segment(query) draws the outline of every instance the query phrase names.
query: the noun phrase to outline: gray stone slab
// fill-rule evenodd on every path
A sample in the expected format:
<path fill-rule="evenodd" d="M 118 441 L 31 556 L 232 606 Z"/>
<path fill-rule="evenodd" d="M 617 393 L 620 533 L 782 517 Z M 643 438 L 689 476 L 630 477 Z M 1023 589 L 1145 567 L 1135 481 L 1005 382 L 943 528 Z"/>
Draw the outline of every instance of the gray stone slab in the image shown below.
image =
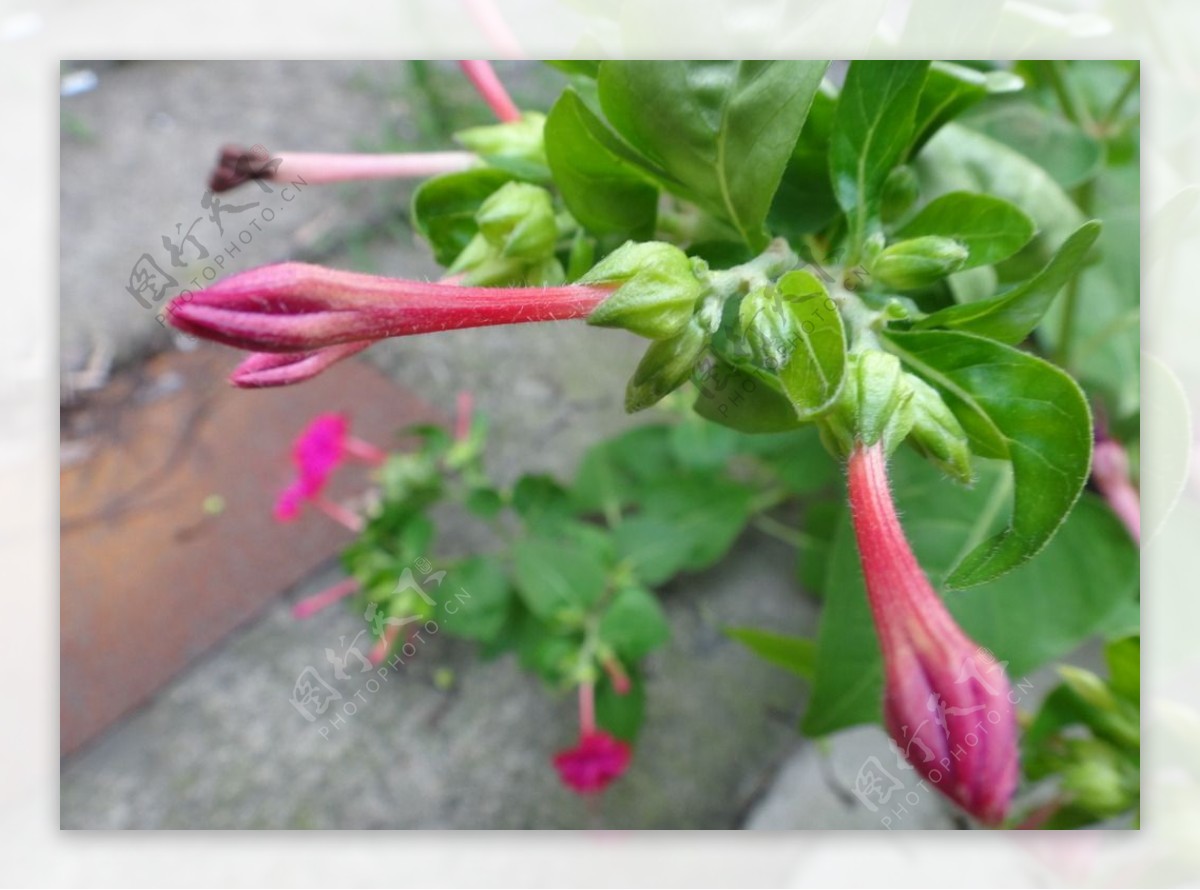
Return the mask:
<path fill-rule="evenodd" d="M 61 825 L 71 828 L 732 828 L 769 781 L 781 757 L 793 746 L 802 693 L 797 680 L 757 659 L 721 633 L 728 624 L 747 624 L 810 633 L 811 608 L 791 583 L 791 553 L 776 542 L 751 535 L 726 562 L 711 571 L 677 580 L 665 597 L 674 637 L 647 665 L 649 713 L 631 770 L 599 800 L 583 800 L 560 786 L 549 761 L 554 752 L 573 743 L 577 720 L 572 696 L 547 693 L 537 680 L 520 671 L 511 655 L 486 663 L 476 658 L 470 645 L 433 633 L 410 662 L 396 667 L 373 691 L 353 666 L 348 680 L 334 683 L 343 696 L 343 723 L 307 722 L 289 702 L 296 676 L 310 664 L 332 679 L 323 653 L 357 631 L 356 616 L 336 607 L 306 621 L 295 621 L 282 601 L 267 617 L 223 645 L 148 706 L 63 766 L 61 785 Z M 435 669 L 452 669 L 452 687 L 440 690 L 434 681 Z M 293 595 L 302 596 L 337 577 L 328 572 Z"/>

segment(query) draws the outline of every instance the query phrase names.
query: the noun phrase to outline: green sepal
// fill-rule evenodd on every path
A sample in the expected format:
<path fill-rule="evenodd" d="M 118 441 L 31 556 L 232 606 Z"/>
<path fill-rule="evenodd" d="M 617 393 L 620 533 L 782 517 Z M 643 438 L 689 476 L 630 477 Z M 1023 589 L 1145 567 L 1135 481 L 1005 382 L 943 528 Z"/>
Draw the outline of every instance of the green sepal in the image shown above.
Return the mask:
<path fill-rule="evenodd" d="M 627 242 L 603 259 L 579 280 L 580 284 L 619 284 L 618 288 L 591 313 L 588 324 L 626 329 L 650 339 L 661 340 L 677 334 L 687 322 L 703 289 L 693 270 L 692 262 L 683 251 L 672 245 L 661 242 Z"/>

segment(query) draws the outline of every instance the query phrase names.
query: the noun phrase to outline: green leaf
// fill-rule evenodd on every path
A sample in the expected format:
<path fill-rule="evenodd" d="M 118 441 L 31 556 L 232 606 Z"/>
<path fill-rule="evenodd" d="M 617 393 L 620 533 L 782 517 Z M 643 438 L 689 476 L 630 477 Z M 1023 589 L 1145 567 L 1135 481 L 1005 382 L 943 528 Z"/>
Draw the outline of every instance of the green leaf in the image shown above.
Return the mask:
<path fill-rule="evenodd" d="M 642 587 L 629 587 L 617 593 L 601 618 L 599 628 L 600 639 L 611 648 L 624 660 L 636 662 L 668 640 L 670 633 L 668 622 L 655 596 Z"/>
<path fill-rule="evenodd" d="M 616 130 L 670 178 L 662 185 L 733 225 L 751 249 L 760 250 L 768 240 L 762 225 L 828 63 L 809 61 L 605 61 L 600 65 L 599 98 L 605 114 Z"/>
<path fill-rule="evenodd" d="M 599 443 L 588 450 L 582 458 L 571 489 L 571 500 L 578 510 L 611 513 L 645 496 L 645 482 L 674 472 L 675 464 L 669 439 L 671 427 L 665 424 L 651 424 L 635 428 L 613 439 Z"/>
<path fill-rule="evenodd" d="M 779 372 L 780 381 L 800 420 L 809 420 L 830 407 L 841 389 L 846 369 L 846 339 L 840 314 L 819 279 L 807 270 L 795 270 L 785 274 L 777 283 L 777 291 L 780 299 L 791 315 L 794 323 L 795 343 L 789 359 Z"/>
<path fill-rule="evenodd" d="M 576 75 L 594 79 L 599 73 L 600 60 L 572 60 L 546 60 L 544 64 L 570 75 Z"/>
<path fill-rule="evenodd" d="M 605 590 L 606 576 L 603 564 L 589 549 L 576 542 L 539 537 L 532 537 L 518 541 L 514 547 L 514 561 L 515 579 L 521 598 L 532 612 L 541 619 L 551 621 L 562 619 L 570 614 L 580 612 L 596 602 Z"/>
<path fill-rule="evenodd" d="M 963 118 L 963 123 L 1021 153 L 1040 166 L 1063 188 L 1072 188 L 1094 177 L 1104 163 L 1104 145 L 1059 114 L 1052 114 L 1026 101 L 1014 101 L 997 104 Z"/>
<path fill-rule="evenodd" d="M 934 61 L 921 94 L 915 118 L 914 137 L 911 153 L 915 154 L 938 129 L 990 95 L 1015 91 L 1024 86 L 1021 78 L 1009 72 L 1000 70 L 985 72 L 948 62 Z"/>
<path fill-rule="evenodd" d="M 1047 265 L 1036 275 L 1024 283 L 1002 294 L 972 303 L 947 307 L 915 323 L 914 329 L 949 328 L 981 335 L 1014 345 L 1024 340 L 1040 322 L 1058 293 L 1080 269 L 1100 233 L 1101 223 L 1093 220 L 1080 227 L 1061 246 Z"/>
<path fill-rule="evenodd" d="M 893 167 L 902 162 L 911 140 L 918 102 L 929 68 L 929 62 L 860 60 L 851 63 L 837 106 L 829 151 L 830 173 L 834 193 L 839 204 L 849 217 L 851 250 L 854 256 L 878 221 L 884 183 Z"/>
<path fill-rule="evenodd" d="M 673 521 L 658 516 L 636 515 L 621 521 L 612 532 L 617 561 L 627 566 L 633 577 L 643 584 L 658 586 L 670 580 L 687 566 L 692 557 L 694 543 L 689 536 L 680 533 Z"/>
<path fill-rule="evenodd" d="M 658 190 L 631 161 L 633 154 L 586 105 L 574 91 L 568 90 L 562 94 L 551 110 L 545 125 L 546 152 L 555 183 L 572 215 L 586 228 L 596 234 L 643 240 L 653 237 L 657 211 Z"/>
<path fill-rule="evenodd" d="M 933 200 L 895 234 L 896 239 L 907 239 L 931 235 L 954 239 L 967 247 L 970 255 L 961 269 L 995 264 L 1017 252 L 1033 237 L 1035 230 L 1033 221 L 1017 207 L 1004 200 L 986 195 L 966 192 L 953 192 Z"/>
<path fill-rule="evenodd" d="M 1045 551 L 1036 559 L 987 585 L 945 597 L 947 606 L 969 637 L 1005 661 L 1019 707 L 1031 708 L 1036 691 L 1027 678 L 1032 671 L 1071 652 L 1100 628 L 1137 590 L 1139 553 L 1099 498 L 1086 494 Z M 820 736 L 851 725 L 881 720 L 882 674 L 878 645 L 867 600 L 853 531 L 847 512 L 840 524 L 829 560 L 825 602 L 818 634 L 818 652 L 813 696 L 802 727 L 807 734 Z M 994 505 L 1003 505 L 1008 476 L 1000 465 L 981 464 L 976 485 L 970 489 L 947 485 L 936 470 L 914 455 L 902 450 L 891 461 L 892 486 L 907 536 L 918 559 L 937 588 L 960 554 L 1002 522 Z"/>
<path fill-rule="evenodd" d="M 775 433 L 795 429 L 805 423 L 798 417 L 791 401 L 761 378 L 741 370 L 726 362 L 717 359 L 710 368 L 694 380 L 699 392 L 692 409 L 706 419 L 744 433 Z"/>
<path fill-rule="evenodd" d="M 596 721 L 601 728 L 618 738 L 632 743 L 636 738 L 644 721 L 645 707 L 645 686 L 640 676 L 633 667 L 625 666 L 632 682 L 629 691 L 622 695 L 617 693 L 606 677 L 597 684 L 595 698 Z"/>
<path fill-rule="evenodd" d="M 800 637 L 785 635 L 749 627 L 735 627 L 725 629 L 726 635 L 743 644 L 758 656 L 771 663 L 809 680 L 813 679 L 816 661 L 816 647 L 813 640 Z"/>
<path fill-rule="evenodd" d="M 477 487 L 471 489 L 464 501 L 464 505 L 467 510 L 484 519 L 490 519 L 496 516 L 504 506 L 503 498 L 498 490 L 488 487 Z"/>
<path fill-rule="evenodd" d="M 480 556 L 466 559 L 449 571 L 440 588 L 442 603 L 442 623 L 450 634 L 469 639 L 488 641 L 498 636 L 503 628 L 513 602 L 512 591 L 503 565 L 494 558 Z"/>
<path fill-rule="evenodd" d="M 1006 459 L 1012 463 L 1015 492 L 1012 518 L 1008 528 L 968 552 L 947 581 L 951 587 L 969 587 L 996 578 L 1037 554 L 1049 542 L 1079 496 L 1089 473 L 1092 443 L 1091 415 L 1085 396 L 1074 381 L 1057 367 L 1026 353 L 974 335 L 945 331 L 887 333 L 894 351 L 913 370 L 938 389 L 968 435 L 973 452 L 983 457 Z"/>
<path fill-rule="evenodd" d="M 443 175 L 426 181 L 414 191 L 411 208 L 411 217 L 414 227 L 431 244 L 436 261 L 443 266 L 450 266 L 479 230 L 474 216 L 484 201 L 505 184 L 517 178 L 510 173 L 490 167 Z"/>
<path fill-rule="evenodd" d="M 755 491 L 735 481 L 708 473 L 677 473 L 647 481 L 642 489 L 643 507 L 641 516 L 665 521 L 686 553 L 679 567 L 693 571 L 706 568 L 720 559 L 736 540 L 750 518 Z"/>
<path fill-rule="evenodd" d="M 1048 263 L 1054 252 L 1086 219 L 1059 185 L 1040 167 L 1019 153 L 988 137 L 958 124 L 947 124 L 933 137 L 912 163 L 925 195 L 932 197 L 955 191 L 983 192 L 1003 199 L 1018 207 L 1035 222 L 1037 233 L 1031 242 L 1017 254 L 997 267 L 1001 281 L 1025 280 Z"/>
<path fill-rule="evenodd" d="M 513 508 L 527 525 L 534 527 L 545 525 L 553 527 L 573 515 L 574 509 L 568 492 L 552 476 L 541 474 L 527 474 L 519 478 L 513 489 L 511 499 Z"/>
<path fill-rule="evenodd" d="M 840 211 L 829 177 L 829 145 L 837 102 L 835 92 L 825 83 L 816 95 L 773 200 L 768 217 L 768 226 L 773 233 L 794 239 L 819 230 L 833 220 Z"/>
<path fill-rule="evenodd" d="M 1135 703 L 1140 702 L 1140 636 L 1134 635 L 1110 642 L 1105 648 L 1105 658 L 1109 672 L 1109 683 L 1115 693 Z"/>

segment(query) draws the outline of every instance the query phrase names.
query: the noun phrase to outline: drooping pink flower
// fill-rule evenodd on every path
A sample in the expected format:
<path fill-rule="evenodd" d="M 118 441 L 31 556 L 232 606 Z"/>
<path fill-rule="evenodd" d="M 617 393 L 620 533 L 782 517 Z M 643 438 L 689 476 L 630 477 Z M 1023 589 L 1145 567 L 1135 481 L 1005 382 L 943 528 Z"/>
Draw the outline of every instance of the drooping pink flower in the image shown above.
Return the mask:
<path fill-rule="evenodd" d="M 344 509 L 324 501 L 323 492 L 331 475 L 346 458 L 352 457 L 377 465 L 386 460 L 386 454 L 374 445 L 349 435 L 347 418 L 338 412 L 316 416 L 294 442 L 292 450 L 292 460 L 296 468 L 296 477 L 283 491 L 276 502 L 274 514 L 278 521 L 289 521 L 296 518 L 304 501 L 312 502 L 339 521 L 352 527 L 362 523 L 358 518 Z"/>
<path fill-rule="evenodd" d="M 870 606 L 881 645 L 885 677 L 884 718 L 889 734 L 911 764 L 935 788 L 985 824 L 996 824 L 1006 816 L 1019 778 L 1016 716 L 1004 667 L 959 628 L 932 587 L 911 550 L 898 519 L 889 490 L 883 445 L 855 446 L 848 461 L 849 493 L 854 525 Z"/>
<path fill-rule="evenodd" d="M 585 795 L 601 792 L 626 771 L 632 756 L 632 748 L 626 743 L 597 728 L 595 722 L 594 684 L 590 682 L 580 684 L 578 693 L 580 732 L 578 744 L 553 756 L 553 763 L 562 782 L 575 792 Z"/>
<path fill-rule="evenodd" d="M 556 287 L 473 287 L 390 278 L 330 269 L 303 263 L 282 263 L 235 274 L 205 289 L 174 298 L 167 313 L 170 324 L 186 333 L 253 351 L 271 353 L 311 353 L 330 347 L 400 336 L 464 328 L 551 321 L 586 317 L 617 285 L 568 285 Z"/>
<path fill-rule="evenodd" d="M 621 776 L 628 767 L 631 757 L 631 750 L 628 744 L 600 730 L 595 730 L 582 736 L 576 746 L 555 755 L 553 762 L 563 783 L 579 794 L 593 794 L 605 790 L 610 783 Z"/>

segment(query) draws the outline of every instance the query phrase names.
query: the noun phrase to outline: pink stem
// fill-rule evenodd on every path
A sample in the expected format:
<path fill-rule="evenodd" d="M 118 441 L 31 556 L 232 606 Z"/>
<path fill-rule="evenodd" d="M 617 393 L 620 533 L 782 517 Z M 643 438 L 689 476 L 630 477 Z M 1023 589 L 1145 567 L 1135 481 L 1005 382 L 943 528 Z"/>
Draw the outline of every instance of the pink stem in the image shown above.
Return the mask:
<path fill-rule="evenodd" d="M 612 655 L 603 660 L 602 664 L 613 686 L 615 692 L 619 695 L 626 695 L 631 690 L 631 681 L 620 662 Z"/>
<path fill-rule="evenodd" d="M 516 60 L 525 58 L 525 54 L 516 37 L 492 0 L 465 0 L 468 11 L 476 24 L 503 58 Z"/>
<path fill-rule="evenodd" d="M 456 421 L 454 435 L 455 441 L 464 441 L 469 435 L 472 423 L 473 403 L 473 396 L 470 391 L 464 390 L 457 393 L 456 416 Z"/>
<path fill-rule="evenodd" d="M 312 502 L 330 517 L 353 532 L 362 532 L 363 522 L 360 516 L 344 507 L 327 499 L 323 496 L 316 496 Z"/>
<path fill-rule="evenodd" d="M 581 738 L 595 733 L 595 717 L 594 684 L 590 682 L 580 683 L 578 694 L 580 732 Z"/>
<path fill-rule="evenodd" d="M 422 178 L 469 169 L 479 161 L 473 153 L 462 151 L 445 151 L 386 154 L 353 154 L 286 152 L 273 155 L 281 161 L 275 171 L 263 178 L 281 182 L 301 182 L 307 184 L 320 184 L 369 179 L 408 178 Z"/>
<path fill-rule="evenodd" d="M 348 436 L 344 439 L 343 446 L 347 454 L 372 465 L 382 465 L 387 459 L 387 453 L 373 444 L 353 436 Z"/>
<path fill-rule="evenodd" d="M 510 123 L 520 120 L 521 116 L 520 111 L 513 102 L 488 61 L 480 60 L 463 60 L 458 63 L 464 72 L 501 122 Z"/>
<path fill-rule="evenodd" d="M 293 616 L 298 619 L 306 619 L 316 614 L 336 602 L 352 594 L 358 590 L 359 584 L 356 578 L 347 578 L 323 591 L 308 597 L 295 604 L 292 610 Z"/>

